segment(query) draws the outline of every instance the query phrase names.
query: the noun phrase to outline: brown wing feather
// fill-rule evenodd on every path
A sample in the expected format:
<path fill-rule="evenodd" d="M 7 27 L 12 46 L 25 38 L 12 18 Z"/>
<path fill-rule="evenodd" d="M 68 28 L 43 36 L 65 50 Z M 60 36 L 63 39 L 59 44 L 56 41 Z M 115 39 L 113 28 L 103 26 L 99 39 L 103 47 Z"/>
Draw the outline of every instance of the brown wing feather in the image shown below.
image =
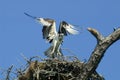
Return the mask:
<path fill-rule="evenodd" d="M 47 26 L 43 26 L 42 32 L 43 34 L 43 39 L 46 39 L 48 35 L 48 27 Z"/>
<path fill-rule="evenodd" d="M 60 34 L 63 33 L 66 37 L 67 35 L 67 33 L 64 27 L 63 28 L 64 22 L 61 22 L 60 24 L 58 33 Z"/>
<path fill-rule="evenodd" d="M 50 42 L 48 43 L 51 43 L 53 39 L 51 39 L 49 35 L 51 30 L 51 26 L 47 27 L 49 26 L 43 26 L 42 33 L 43 31 L 43 39 L 47 39 L 46 40 Z"/>

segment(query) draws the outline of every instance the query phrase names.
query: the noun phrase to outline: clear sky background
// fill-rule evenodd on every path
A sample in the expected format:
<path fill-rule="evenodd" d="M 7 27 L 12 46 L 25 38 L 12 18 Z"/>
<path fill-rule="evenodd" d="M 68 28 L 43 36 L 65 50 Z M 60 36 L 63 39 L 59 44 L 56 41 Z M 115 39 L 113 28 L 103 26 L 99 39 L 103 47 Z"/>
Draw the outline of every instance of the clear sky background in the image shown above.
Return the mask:
<path fill-rule="evenodd" d="M 43 53 L 49 46 L 49 44 L 45 42 L 46 41 L 42 39 L 42 31 L 41 33 L 42 26 L 38 23 L 32 19 L 23 14 L 26 12 L 34 16 L 40 17 L 51 18 L 55 19 L 58 27 L 60 22 L 60 21 L 64 20 L 71 24 L 78 25 L 83 28 L 82 29 L 82 33 L 78 35 L 65 37 L 65 39 L 62 48 L 66 48 L 70 49 L 73 53 L 74 54 L 66 52 L 68 51 L 64 51 L 65 56 L 66 55 L 73 55 L 77 56 L 80 60 L 84 61 L 85 59 L 88 60 L 88 59 L 91 54 L 91 53 L 95 47 L 96 43 L 96 39 L 87 31 L 87 28 L 90 27 L 94 28 L 100 31 L 104 36 L 108 36 L 112 31 L 113 33 L 113 27 L 119 27 L 120 25 L 120 0 L 0 0 L 0 68 L 6 69 L 13 64 L 14 66 L 18 67 L 22 64 L 19 63 L 25 63 L 24 59 L 22 58 L 20 54 L 23 53 L 27 58 L 34 56 L 39 55 L 37 56 L 45 57 Z M 118 80 L 120 75 L 120 45 L 120 41 L 118 41 L 110 47 L 106 52 L 105 55 L 102 60 L 97 69 L 98 73 L 99 73 L 104 76 L 106 80 Z"/>

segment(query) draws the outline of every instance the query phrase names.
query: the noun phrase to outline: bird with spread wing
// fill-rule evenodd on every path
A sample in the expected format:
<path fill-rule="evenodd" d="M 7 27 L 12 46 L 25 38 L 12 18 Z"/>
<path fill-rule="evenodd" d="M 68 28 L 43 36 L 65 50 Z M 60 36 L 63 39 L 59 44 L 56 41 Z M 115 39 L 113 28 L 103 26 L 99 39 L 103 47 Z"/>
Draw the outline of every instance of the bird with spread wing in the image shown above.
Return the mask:
<path fill-rule="evenodd" d="M 60 47 L 63 41 L 64 36 L 67 36 L 69 34 L 74 34 L 72 35 L 77 34 L 80 32 L 76 29 L 78 28 L 76 28 L 72 25 L 64 21 L 60 22 L 58 33 L 56 29 L 56 24 L 55 20 L 47 18 L 41 18 L 32 16 L 26 13 L 24 14 L 36 20 L 41 24 L 42 24 L 43 28 L 42 29 L 43 39 L 46 39 L 50 44 L 51 42 L 51 45 L 44 53 L 47 57 L 52 58 L 59 58 L 63 57 L 63 54 L 61 50 L 61 47 Z"/>

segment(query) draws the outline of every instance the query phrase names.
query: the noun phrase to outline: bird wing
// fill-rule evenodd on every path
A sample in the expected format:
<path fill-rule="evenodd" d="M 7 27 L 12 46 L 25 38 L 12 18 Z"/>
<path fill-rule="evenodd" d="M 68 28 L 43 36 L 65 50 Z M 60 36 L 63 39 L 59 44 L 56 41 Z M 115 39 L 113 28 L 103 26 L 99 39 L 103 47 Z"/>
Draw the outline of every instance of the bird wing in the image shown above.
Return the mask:
<path fill-rule="evenodd" d="M 43 35 L 43 39 L 46 39 L 48 35 L 49 31 L 48 33 L 49 27 L 45 26 L 43 26 L 42 31 Z"/>
<path fill-rule="evenodd" d="M 72 34 L 74 35 L 79 33 L 79 32 L 76 27 L 64 21 L 63 20 L 60 24 L 58 33 L 61 34 L 59 33 L 63 33 L 66 37 L 67 33 Z"/>
<path fill-rule="evenodd" d="M 29 17 L 30 17 L 36 20 L 41 24 L 43 25 L 42 34 L 43 32 L 43 39 L 45 39 L 49 42 L 51 43 L 57 32 L 56 31 L 56 25 L 54 20 L 49 18 L 41 18 L 33 16 L 27 13 L 23 13 L 26 15 Z"/>
<path fill-rule="evenodd" d="M 43 31 L 43 39 L 45 39 L 49 42 L 51 43 L 52 42 L 54 37 L 55 37 L 56 33 L 56 28 L 55 21 L 52 19 L 45 18 L 41 18 L 41 20 L 39 21 L 43 26 L 42 33 Z"/>

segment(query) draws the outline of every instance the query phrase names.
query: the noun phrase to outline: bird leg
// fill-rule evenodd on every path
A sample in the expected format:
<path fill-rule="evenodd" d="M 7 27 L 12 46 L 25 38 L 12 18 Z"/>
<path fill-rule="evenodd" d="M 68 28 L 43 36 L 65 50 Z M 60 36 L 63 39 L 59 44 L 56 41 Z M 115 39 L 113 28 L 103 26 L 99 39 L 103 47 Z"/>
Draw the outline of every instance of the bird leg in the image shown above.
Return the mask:
<path fill-rule="evenodd" d="M 60 47 L 57 51 L 57 57 L 58 59 L 63 61 L 64 59 L 63 54 L 61 49 Z"/>
<path fill-rule="evenodd" d="M 53 47 L 51 53 L 49 54 L 53 57 L 51 58 L 55 58 L 55 51 L 57 42 L 56 39 L 53 43 Z"/>
<path fill-rule="evenodd" d="M 60 46 L 61 48 L 61 44 L 63 40 L 63 35 L 59 35 L 56 45 L 55 49 L 55 53 L 57 58 L 62 58 L 63 56 L 62 52 Z"/>

